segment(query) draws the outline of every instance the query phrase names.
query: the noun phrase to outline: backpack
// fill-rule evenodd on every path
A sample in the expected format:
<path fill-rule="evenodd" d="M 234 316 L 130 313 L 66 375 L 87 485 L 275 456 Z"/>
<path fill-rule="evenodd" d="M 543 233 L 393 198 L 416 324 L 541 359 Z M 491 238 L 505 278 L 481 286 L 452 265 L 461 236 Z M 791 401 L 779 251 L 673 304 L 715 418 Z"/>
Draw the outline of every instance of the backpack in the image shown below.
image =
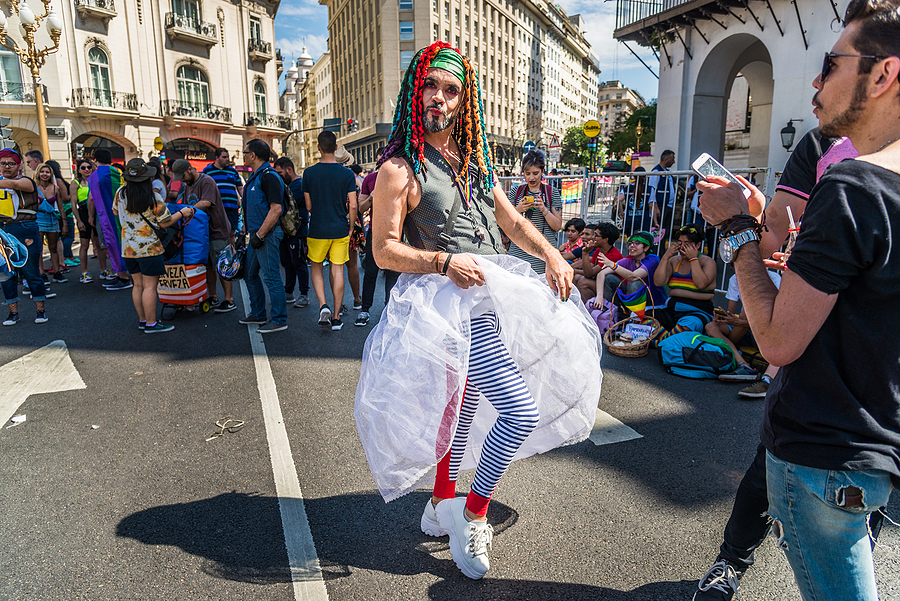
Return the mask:
<path fill-rule="evenodd" d="M 293 237 L 297 236 L 304 223 L 300 215 L 299 210 L 288 186 L 284 184 L 283 180 L 276 174 L 282 184 L 283 196 L 282 201 L 283 209 L 279 219 L 283 230 L 286 237 Z"/>
<path fill-rule="evenodd" d="M 703 335 L 693 331 L 685 331 L 671 336 L 658 343 L 658 351 L 660 363 L 665 367 L 668 373 L 687 378 L 696 379 L 717 379 L 719 375 L 731 372 L 736 368 L 737 363 L 731 350 L 727 343 L 720 339 Z"/>

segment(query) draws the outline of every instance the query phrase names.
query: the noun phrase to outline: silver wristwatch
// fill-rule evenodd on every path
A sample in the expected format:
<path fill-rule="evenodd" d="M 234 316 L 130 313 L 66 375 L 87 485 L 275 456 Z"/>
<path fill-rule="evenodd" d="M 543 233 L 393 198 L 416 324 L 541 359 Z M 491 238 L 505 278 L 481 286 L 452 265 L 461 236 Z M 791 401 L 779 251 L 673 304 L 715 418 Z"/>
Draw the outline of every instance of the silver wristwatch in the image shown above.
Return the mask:
<path fill-rule="evenodd" d="M 731 236 L 726 237 L 720 240 L 719 247 L 719 254 L 724 263 L 728 264 L 732 262 L 738 249 L 745 244 L 752 241 L 759 241 L 759 237 L 754 229 L 747 229 Z"/>

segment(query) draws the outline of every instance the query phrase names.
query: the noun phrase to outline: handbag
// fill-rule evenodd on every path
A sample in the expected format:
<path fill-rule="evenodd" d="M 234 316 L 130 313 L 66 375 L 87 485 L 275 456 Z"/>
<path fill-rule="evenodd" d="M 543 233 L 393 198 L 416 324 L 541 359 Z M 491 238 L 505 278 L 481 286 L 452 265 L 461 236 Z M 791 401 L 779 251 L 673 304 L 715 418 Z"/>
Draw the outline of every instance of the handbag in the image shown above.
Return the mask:
<path fill-rule="evenodd" d="M 183 226 L 179 223 L 167 228 L 159 228 L 155 226 L 141 213 L 142 219 L 153 229 L 164 249 L 163 256 L 166 261 L 178 254 L 181 250 L 183 245 Z"/>

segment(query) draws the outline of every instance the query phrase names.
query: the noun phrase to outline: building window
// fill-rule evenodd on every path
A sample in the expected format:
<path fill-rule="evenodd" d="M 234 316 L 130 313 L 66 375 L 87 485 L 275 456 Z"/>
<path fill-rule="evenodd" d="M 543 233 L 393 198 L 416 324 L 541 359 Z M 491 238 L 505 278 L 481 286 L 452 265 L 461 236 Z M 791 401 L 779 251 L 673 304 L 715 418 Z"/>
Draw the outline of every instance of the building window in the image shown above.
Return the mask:
<path fill-rule="evenodd" d="M 459 27 L 460 21 L 460 13 L 459 9 L 455 9 L 454 12 L 454 26 Z"/>
<path fill-rule="evenodd" d="M 414 0 L 399 0 L 399 10 L 413 10 L 413 8 Z"/>
<path fill-rule="evenodd" d="M 437 41 L 439 38 L 439 27 L 436 23 L 433 26 L 433 41 Z"/>
<path fill-rule="evenodd" d="M 258 41 L 262 40 L 262 28 L 260 19 L 256 16 L 250 16 L 250 26 L 249 30 L 251 39 Z"/>
<path fill-rule="evenodd" d="M 411 21 L 401 21 L 399 24 L 399 38 L 401 41 L 406 40 L 414 40 L 414 23 Z"/>
<path fill-rule="evenodd" d="M 90 73 L 91 87 L 90 91 L 92 103 L 96 106 L 104 106 L 108 107 L 112 105 L 111 90 L 108 58 L 105 52 L 98 47 L 94 46 L 88 51 L 88 60 Z"/>
<path fill-rule="evenodd" d="M 412 60 L 415 53 L 416 52 L 412 51 L 405 50 L 400 52 L 400 69 L 405 71 Z"/>
<path fill-rule="evenodd" d="M 254 100 L 256 115 L 263 116 L 267 114 L 266 97 L 266 92 L 264 84 L 260 81 L 257 81 L 254 86 Z"/>
<path fill-rule="evenodd" d="M 186 25 L 191 26 L 199 29 L 201 16 L 199 4 L 196 0 L 172 0 L 173 12 L 182 17 Z"/>
<path fill-rule="evenodd" d="M 0 100 L 6 100 L 9 95 L 21 95 L 21 80 L 20 62 L 17 55 L 0 47 Z"/>
<path fill-rule="evenodd" d="M 197 108 L 206 108 L 209 104 L 209 89 L 208 80 L 206 76 L 203 72 L 196 68 L 188 66 L 180 66 L 177 72 L 176 79 L 178 94 L 178 100 L 182 105 Z"/>
<path fill-rule="evenodd" d="M 438 0 L 432 0 L 432 7 L 433 13 L 437 14 L 438 12 Z"/>
<path fill-rule="evenodd" d="M 444 18 L 449 20 L 450 14 L 450 6 L 449 2 L 444 1 Z"/>

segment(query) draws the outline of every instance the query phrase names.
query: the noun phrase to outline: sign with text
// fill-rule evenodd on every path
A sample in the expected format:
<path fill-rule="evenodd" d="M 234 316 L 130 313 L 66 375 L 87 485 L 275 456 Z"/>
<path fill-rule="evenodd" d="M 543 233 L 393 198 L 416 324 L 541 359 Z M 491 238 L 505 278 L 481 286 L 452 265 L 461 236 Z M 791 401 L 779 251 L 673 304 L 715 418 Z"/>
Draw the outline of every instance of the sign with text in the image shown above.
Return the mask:
<path fill-rule="evenodd" d="M 649 338 L 653 331 L 653 326 L 649 325 L 633 324 L 626 324 L 625 332 L 631 334 L 635 340 L 640 337 L 644 337 Z"/>
<path fill-rule="evenodd" d="M 189 294 L 191 291 L 191 287 L 184 264 L 173 264 L 171 265 L 166 265 L 166 275 L 159 278 L 158 287 L 164 289 L 170 294 Z"/>
<path fill-rule="evenodd" d="M 601 127 L 598 121 L 594 120 L 588 120 L 583 126 L 583 132 L 586 137 L 591 138 L 598 136 L 601 130 Z"/>

